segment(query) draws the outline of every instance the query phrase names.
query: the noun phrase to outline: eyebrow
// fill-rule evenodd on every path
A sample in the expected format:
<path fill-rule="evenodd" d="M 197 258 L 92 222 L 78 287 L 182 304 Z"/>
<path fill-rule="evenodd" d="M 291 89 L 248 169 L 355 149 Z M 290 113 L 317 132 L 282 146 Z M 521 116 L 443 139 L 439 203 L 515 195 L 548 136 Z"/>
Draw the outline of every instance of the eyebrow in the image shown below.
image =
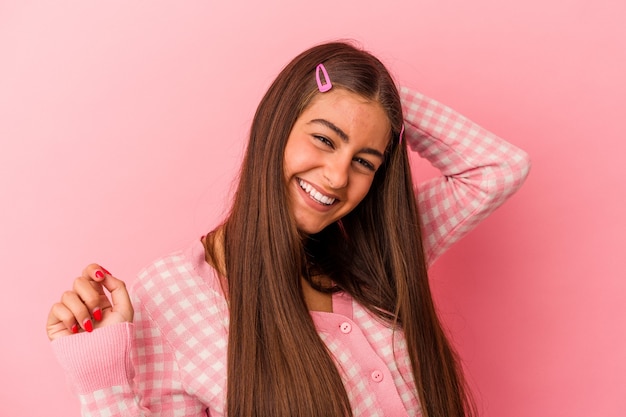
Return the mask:
<path fill-rule="evenodd" d="M 308 123 L 316 123 L 321 124 L 332 130 L 341 138 L 343 142 L 349 142 L 349 136 L 341 129 L 330 121 L 323 119 L 313 119 Z M 359 152 L 369 154 L 380 157 L 382 159 L 384 159 L 384 155 L 379 151 L 375 149 L 367 147 L 360 150 Z"/>

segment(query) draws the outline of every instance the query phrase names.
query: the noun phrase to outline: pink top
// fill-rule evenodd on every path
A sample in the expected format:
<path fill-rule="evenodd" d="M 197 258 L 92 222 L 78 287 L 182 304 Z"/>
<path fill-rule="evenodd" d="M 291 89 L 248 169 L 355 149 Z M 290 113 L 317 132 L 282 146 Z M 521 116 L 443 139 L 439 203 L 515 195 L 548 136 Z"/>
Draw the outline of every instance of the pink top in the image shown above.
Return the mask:
<path fill-rule="evenodd" d="M 51 345 L 79 397 L 84 416 L 224 416 L 229 312 L 215 270 L 205 262 L 203 245 L 198 240 L 188 248 L 158 260 L 143 270 L 131 289 L 135 314 L 134 322 L 116 325 L 55 340 Z M 406 121 L 405 137 L 412 149 L 431 162 L 444 175 L 419 185 L 417 195 L 422 218 L 427 260 L 429 265 L 452 244 L 457 241 L 500 205 L 521 186 L 529 170 L 529 160 L 526 153 L 488 132 L 447 107 L 403 87 L 401 91 Z M 320 337 L 332 353 L 342 376 L 355 416 L 412 416 L 421 415 L 403 332 L 391 330 L 345 293 L 333 295 L 333 313 L 311 311 Z"/>

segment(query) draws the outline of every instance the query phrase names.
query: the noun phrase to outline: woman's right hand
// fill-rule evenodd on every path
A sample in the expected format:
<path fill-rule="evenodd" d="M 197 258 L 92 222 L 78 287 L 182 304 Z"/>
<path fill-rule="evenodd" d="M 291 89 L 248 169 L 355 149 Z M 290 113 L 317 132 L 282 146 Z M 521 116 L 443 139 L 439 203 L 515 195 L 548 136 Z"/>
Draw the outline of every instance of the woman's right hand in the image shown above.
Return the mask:
<path fill-rule="evenodd" d="M 91 264 L 84 269 L 81 276 L 75 279 L 73 289 L 63 293 L 60 301 L 52 306 L 47 320 L 47 333 L 50 341 L 84 331 L 89 332 L 108 325 L 125 322 L 132 322 L 134 311 L 124 282 L 115 278 L 105 269 L 96 264 Z M 110 294 L 110 300 L 105 293 L 105 288 Z"/>

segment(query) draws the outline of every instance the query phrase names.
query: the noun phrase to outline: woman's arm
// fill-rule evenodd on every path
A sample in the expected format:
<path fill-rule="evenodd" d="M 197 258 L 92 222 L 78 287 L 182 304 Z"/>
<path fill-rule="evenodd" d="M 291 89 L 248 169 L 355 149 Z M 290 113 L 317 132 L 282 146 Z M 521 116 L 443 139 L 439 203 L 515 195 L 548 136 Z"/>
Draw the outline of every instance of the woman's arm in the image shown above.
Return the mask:
<path fill-rule="evenodd" d="M 133 322 L 118 323 L 97 328 L 92 332 L 83 332 L 56 338 L 51 344 L 59 362 L 64 369 L 70 384 L 79 397 L 83 416 L 139 417 L 184 415 L 189 416 L 206 416 L 205 407 L 198 400 L 184 391 L 175 355 L 158 325 L 153 321 L 144 306 L 141 299 L 133 297 L 134 315 Z"/>
<path fill-rule="evenodd" d="M 63 368 L 73 391 L 79 396 L 80 403 L 83 416 L 122 416 L 126 417 L 151 416 L 150 411 L 139 407 L 139 393 L 135 392 L 134 384 L 135 374 L 135 367 L 132 361 L 132 353 L 135 349 L 134 333 L 135 329 L 133 323 L 121 323 L 95 330 L 93 333 L 82 333 L 75 335 L 63 337 L 52 342 L 53 349 L 58 361 Z"/>
<path fill-rule="evenodd" d="M 454 243 L 463 237 L 519 189 L 528 174 L 530 166 L 529 156 L 523 151 L 484 129 L 448 107 L 404 86 L 400 90 L 405 120 L 405 139 L 410 147 L 437 168 L 444 175 L 419 184 L 416 190 L 422 225 L 427 264 L 430 265 Z"/>

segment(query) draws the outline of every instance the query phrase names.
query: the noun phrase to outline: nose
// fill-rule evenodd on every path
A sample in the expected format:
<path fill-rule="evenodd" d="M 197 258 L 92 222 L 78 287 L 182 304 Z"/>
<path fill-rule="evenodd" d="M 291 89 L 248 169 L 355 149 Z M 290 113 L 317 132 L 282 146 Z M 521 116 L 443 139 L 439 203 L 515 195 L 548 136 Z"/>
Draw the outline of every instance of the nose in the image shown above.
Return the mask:
<path fill-rule="evenodd" d="M 345 161 L 340 158 L 334 158 L 333 160 L 329 161 L 324 170 L 324 177 L 327 181 L 328 185 L 331 189 L 340 189 L 348 186 L 349 172 L 351 161 Z"/>

